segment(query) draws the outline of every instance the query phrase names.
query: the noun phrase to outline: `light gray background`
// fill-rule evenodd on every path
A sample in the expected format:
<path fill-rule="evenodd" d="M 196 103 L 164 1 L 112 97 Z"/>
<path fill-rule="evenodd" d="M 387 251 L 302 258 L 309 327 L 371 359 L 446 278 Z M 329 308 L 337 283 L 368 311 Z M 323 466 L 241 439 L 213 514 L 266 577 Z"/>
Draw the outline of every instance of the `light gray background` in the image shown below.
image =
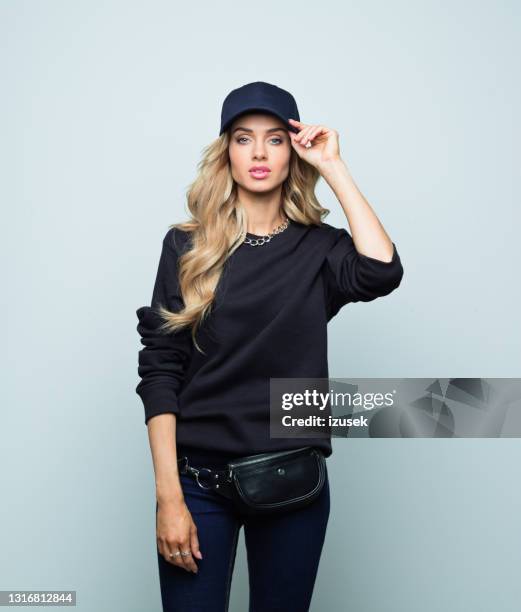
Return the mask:
<path fill-rule="evenodd" d="M 155 551 L 155 503 L 152 465 L 140 399 L 136 394 L 138 340 L 135 309 L 149 302 L 162 239 L 170 223 L 184 219 L 185 194 L 204 146 L 217 136 L 222 99 L 232 89 L 253 80 L 267 80 L 294 93 L 304 122 L 327 124 L 340 132 L 342 156 L 400 252 L 406 273 L 400 289 L 385 299 L 345 307 L 330 324 L 330 373 L 332 377 L 512 377 L 520 376 L 519 109 L 520 10 L 517 2 L 318 2 L 209 3 L 4 0 L 1 4 L 1 115 L 3 314 L 0 589 L 77 589 L 79 609 L 99 612 L 161 610 Z M 311 610 L 459 612 L 520 609 L 519 440 L 336 440 L 329 464 L 333 508 Z M 248 592 L 244 543 L 242 534 L 233 581 L 230 611 L 246 611 Z M 345 216 L 330 189 L 322 181 L 318 197 L 332 212 L 326 221 L 345 227 Z"/>

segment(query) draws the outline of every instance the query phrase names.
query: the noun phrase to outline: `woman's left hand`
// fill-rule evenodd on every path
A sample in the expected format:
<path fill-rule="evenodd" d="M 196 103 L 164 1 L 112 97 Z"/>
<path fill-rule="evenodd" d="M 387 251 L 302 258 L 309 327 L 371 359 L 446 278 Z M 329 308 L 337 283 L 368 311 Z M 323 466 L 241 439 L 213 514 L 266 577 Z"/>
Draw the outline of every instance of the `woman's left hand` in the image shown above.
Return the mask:
<path fill-rule="evenodd" d="M 290 123 L 300 131 L 297 134 L 288 130 L 293 148 L 302 159 L 312 165 L 319 170 L 321 165 L 332 161 L 340 159 L 339 140 L 338 133 L 334 130 L 322 125 L 309 125 L 293 119 L 289 119 Z M 308 143 L 312 143 L 310 147 Z"/>

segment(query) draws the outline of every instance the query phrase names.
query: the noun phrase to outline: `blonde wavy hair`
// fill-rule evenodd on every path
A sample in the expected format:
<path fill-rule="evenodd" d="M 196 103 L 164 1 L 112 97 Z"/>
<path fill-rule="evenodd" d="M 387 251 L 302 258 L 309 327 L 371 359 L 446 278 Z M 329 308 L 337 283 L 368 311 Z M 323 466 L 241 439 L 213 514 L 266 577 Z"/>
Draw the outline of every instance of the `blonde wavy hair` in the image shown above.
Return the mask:
<path fill-rule="evenodd" d="M 232 176 L 228 151 L 231 131 L 227 130 L 204 149 L 196 177 L 187 190 L 187 206 L 192 218 L 188 221 L 168 226 L 191 232 L 191 248 L 178 258 L 178 275 L 180 291 L 185 307 L 177 312 L 171 312 L 161 304 L 157 310 L 164 322 L 160 328 L 166 332 L 175 332 L 187 326 L 191 327 L 193 341 L 198 350 L 204 353 L 195 340 L 197 331 L 211 311 L 216 289 L 226 261 L 246 238 L 247 214 L 237 197 L 237 185 Z M 307 225 L 319 225 L 330 210 L 321 206 L 315 195 L 315 188 L 321 174 L 310 164 L 301 159 L 291 146 L 290 166 L 288 176 L 282 186 L 282 212 L 292 220 Z"/>

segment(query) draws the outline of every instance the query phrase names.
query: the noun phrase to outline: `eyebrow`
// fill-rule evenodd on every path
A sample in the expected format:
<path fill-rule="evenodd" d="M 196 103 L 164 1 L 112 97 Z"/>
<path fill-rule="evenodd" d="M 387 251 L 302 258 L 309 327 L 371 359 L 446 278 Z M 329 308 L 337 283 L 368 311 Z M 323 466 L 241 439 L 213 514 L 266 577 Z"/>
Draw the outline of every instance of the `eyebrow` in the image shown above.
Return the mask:
<path fill-rule="evenodd" d="M 241 131 L 252 132 L 255 130 L 246 127 L 238 126 L 233 131 L 233 133 L 240 130 Z M 266 130 L 266 133 L 272 133 L 270 132 L 280 131 L 285 132 L 284 128 L 279 127 L 275 127 Z"/>

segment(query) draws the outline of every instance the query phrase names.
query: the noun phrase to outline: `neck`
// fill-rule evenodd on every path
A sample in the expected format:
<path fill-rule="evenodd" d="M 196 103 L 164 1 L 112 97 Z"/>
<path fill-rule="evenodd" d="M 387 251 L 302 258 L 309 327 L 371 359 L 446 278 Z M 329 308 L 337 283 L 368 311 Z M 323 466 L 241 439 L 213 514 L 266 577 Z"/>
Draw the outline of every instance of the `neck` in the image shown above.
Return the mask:
<path fill-rule="evenodd" d="M 286 217 L 281 213 L 269 220 L 263 219 L 248 222 L 247 232 L 257 235 L 267 235 L 275 229 L 286 221 Z"/>

